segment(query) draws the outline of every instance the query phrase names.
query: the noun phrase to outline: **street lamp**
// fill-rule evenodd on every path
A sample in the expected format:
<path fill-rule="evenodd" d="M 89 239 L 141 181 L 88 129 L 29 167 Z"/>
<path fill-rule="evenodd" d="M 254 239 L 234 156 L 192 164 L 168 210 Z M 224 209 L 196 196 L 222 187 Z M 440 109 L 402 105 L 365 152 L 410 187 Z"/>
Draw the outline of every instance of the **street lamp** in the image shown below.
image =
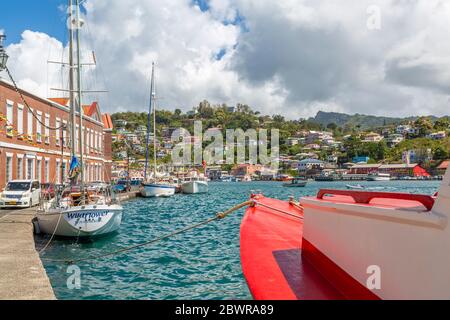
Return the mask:
<path fill-rule="evenodd" d="M 6 67 L 7 61 L 9 57 L 6 52 L 3 46 L 3 42 L 6 38 L 7 37 L 3 34 L 0 34 L 0 71 L 3 71 Z"/>

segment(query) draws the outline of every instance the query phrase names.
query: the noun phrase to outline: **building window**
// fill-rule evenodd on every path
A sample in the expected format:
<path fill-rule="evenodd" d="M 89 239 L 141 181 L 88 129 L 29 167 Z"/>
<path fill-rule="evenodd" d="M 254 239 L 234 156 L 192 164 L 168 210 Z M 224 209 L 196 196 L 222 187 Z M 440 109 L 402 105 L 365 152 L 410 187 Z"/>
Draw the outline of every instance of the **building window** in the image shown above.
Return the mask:
<path fill-rule="evenodd" d="M 36 131 L 36 141 L 39 143 L 43 142 L 42 141 L 42 127 L 41 123 L 42 121 L 42 114 L 41 112 L 37 112 L 37 116 Z"/>
<path fill-rule="evenodd" d="M 7 102 L 7 127 L 6 133 L 8 137 L 13 137 L 14 113 L 13 107 L 13 103 L 9 102 Z"/>
<path fill-rule="evenodd" d="M 79 149 L 78 148 L 78 139 L 79 131 L 79 127 L 80 126 L 76 125 L 75 136 L 75 149 L 77 153 Z"/>
<path fill-rule="evenodd" d="M 50 144 L 50 132 L 49 128 L 50 124 L 50 116 L 51 115 L 47 114 L 45 116 L 45 142 L 46 144 Z"/>
<path fill-rule="evenodd" d="M 97 136 L 98 138 L 97 133 L 98 132 L 94 132 L 94 149 L 95 153 L 97 153 L 97 149 L 98 147 L 97 142 L 98 144 Z"/>
<path fill-rule="evenodd" d="M 64 183 L 66 181 L 67 175 L 67 162 L 65 161 L 63 161 L 62 168 L 62 181 L 63 179 L 62 183 Z"/>
<path fill-rule="evenodd" d="M 14 158 L 10 155 L 7 155 L 6 160 L 6 178 L 7 182 L 12 181 L 13 179 L 12 171 L 13 169 L 12 165 L 13 159 Z"/>
<path fill-rule="evenodd" d="M 60 142 L 61 136 L 60 138 L 61 133 L 61 129 L 58 129 L 55 133 L 56 137 L 55 138 L 56 142 L 56 146 L 60 146 Z M 58 118 L 56 118 L 56 128 L 59 128 L 61 125 L 61 120 Z"/>
<path fill-rule="evenodd" d="M 44 173 L 45 183 L 48 183 L 50 179 L 49 178 L 49 159 L 47 159 L 45 160 L 44 169 Z"/>
<path fill-rule="evenodd" d="M 23 135 L 24 131 L 24 125 L 23 127 L 24 121 L 24 111 L 23 113 L 24 107 L 21 105 L 19 105 L 18 108 L 18 117 L 17 115 L 18 120 L 17 131 L 19 135 Z"/>
<path fill-rule="evenodd" d="M 67 147 L 68 143 L 67 138 L 68 127 L 67 129 L 67 121 L 63 121 L 63 122 L 65 129 L 63 129 L 63 146 L 66 147 Z"/>
<path fill-rule="evenodd" d="M 33 130 L 33 115 L 31 111 L 29 110 L 28 109 L 27 120 L 27 133 L 30 141 L 31 139 L 32 141 L 32 137 L 34 133 Z"/>
<path fill-rule="evenodd" d="M 94 150 L 94 134 L 93 130 L 91 130 L 90 135 L 90 145 L 91 151 L 93 154 Z"/>
<path fill-rule="evenodd" d="M 13 104 L 9 102 L 7 102 L 7 121 L 9 125 L 13 125 L 13 119 L 14 121 L 13 114 Z"/>
<path fill-rule="evenodd" d="M 37 180 L 41 183 L 42 183 L 42 160 L 38 159 L 37 161 L 36 176 Z"/>
<path fill-rule="evenodd" d="M 23 158 L 17 158 L 17 179 L 19 180 L 23 179 Z"/>
<path fill-rule="evenodd" d="M 27 159 L 27 172 L 26 179 L 29 180 L 33 180 L 34 178 L 34 159 Z"/>
<path fill-rule="evenodd" d="M 60 160 L 56 160 L 56 180 L 59 185 L 61 182 L 61 164 Z"/>

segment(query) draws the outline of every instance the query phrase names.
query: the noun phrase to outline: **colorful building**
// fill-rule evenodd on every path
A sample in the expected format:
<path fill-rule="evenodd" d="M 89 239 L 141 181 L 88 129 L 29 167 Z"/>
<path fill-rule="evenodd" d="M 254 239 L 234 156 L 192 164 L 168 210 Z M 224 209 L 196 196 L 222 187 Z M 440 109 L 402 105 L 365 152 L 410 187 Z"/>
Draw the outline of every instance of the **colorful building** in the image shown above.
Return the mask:
<path fill-rule="evenodd" d="M 372 173 L 385 173 L 389 174 L 393 177 L 403 177 L 407 176 L 414 177 L 428 177 L 429 173 L 422 167 L 418 164 L 359 164 L 355 165 L 348 170 L 348 174 L 357 175 L 366 175 Z"/>
<path fill-rule="evenodd" d="M 31 110 L 25 105 L 10 83 L 0 79 L 0 187 L 4 187 L 8 181 L 19 179 L 35 179 L 43 183 L 61 183 L 67 179 L 71 152 L 70 147 L 69 116 L 69 99 L 61 98 L 45 99 L 26 91 L 20 90 Z M 75 144 L 78 155 L 81 146 L 85 156 L 85 176 L 87 181 L 110 181 L 111 173 L 112 153 L 111 146 L 112 122 L 109 114 L 102 114 L 98 102 L 83 107 L 85 114 L 83 119 L 82 138 L 82 144 L 78 140 L 79 125 L 76 125 L 76 139 Z M 54 131 L 50 128 L 62 128 Z M 62 129 L 63 125 L 67 129 Z"/>

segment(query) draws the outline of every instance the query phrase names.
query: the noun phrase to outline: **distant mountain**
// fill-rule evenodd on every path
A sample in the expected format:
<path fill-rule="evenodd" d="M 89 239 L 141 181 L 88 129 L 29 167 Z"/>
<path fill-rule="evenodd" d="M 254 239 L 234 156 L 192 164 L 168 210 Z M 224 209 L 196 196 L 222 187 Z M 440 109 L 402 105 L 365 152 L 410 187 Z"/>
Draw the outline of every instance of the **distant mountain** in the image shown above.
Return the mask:
<path fill-rule="evenodd" d="M 399 124 L 403 122 L 411 121 L 415 121 L 418 117 L 399 118 L 387 117 L 368 115 L 363 115 L 359 114 L 351 115 L 342 113 L 328 112 L 319 111 L 315 117 L 308 119 L 313 122 L 318 123 L 326 127 L 328 124 L 333 123 L 341 127 L 348 126 L 354 127 L 359 126 L 363 129 L 369 129 L 391 125 Z M 432 116 L 430 118 L 434 121 L 439 118 Z"/>

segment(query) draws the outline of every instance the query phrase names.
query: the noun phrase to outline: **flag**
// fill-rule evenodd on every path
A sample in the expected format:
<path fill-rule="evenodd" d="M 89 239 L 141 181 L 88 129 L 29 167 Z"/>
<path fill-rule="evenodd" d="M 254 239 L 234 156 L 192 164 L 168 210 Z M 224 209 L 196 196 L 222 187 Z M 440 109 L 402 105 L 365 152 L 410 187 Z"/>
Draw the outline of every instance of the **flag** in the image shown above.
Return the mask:
<path fill-rule="evenodd" d="M 80 170 L 80 164 L 77 158 L 77 157 L 74 156 L 72 159 L 70 166 L 70 171 L 69 173 L 70 179 L 74 180 L 78 177 Z"/>

